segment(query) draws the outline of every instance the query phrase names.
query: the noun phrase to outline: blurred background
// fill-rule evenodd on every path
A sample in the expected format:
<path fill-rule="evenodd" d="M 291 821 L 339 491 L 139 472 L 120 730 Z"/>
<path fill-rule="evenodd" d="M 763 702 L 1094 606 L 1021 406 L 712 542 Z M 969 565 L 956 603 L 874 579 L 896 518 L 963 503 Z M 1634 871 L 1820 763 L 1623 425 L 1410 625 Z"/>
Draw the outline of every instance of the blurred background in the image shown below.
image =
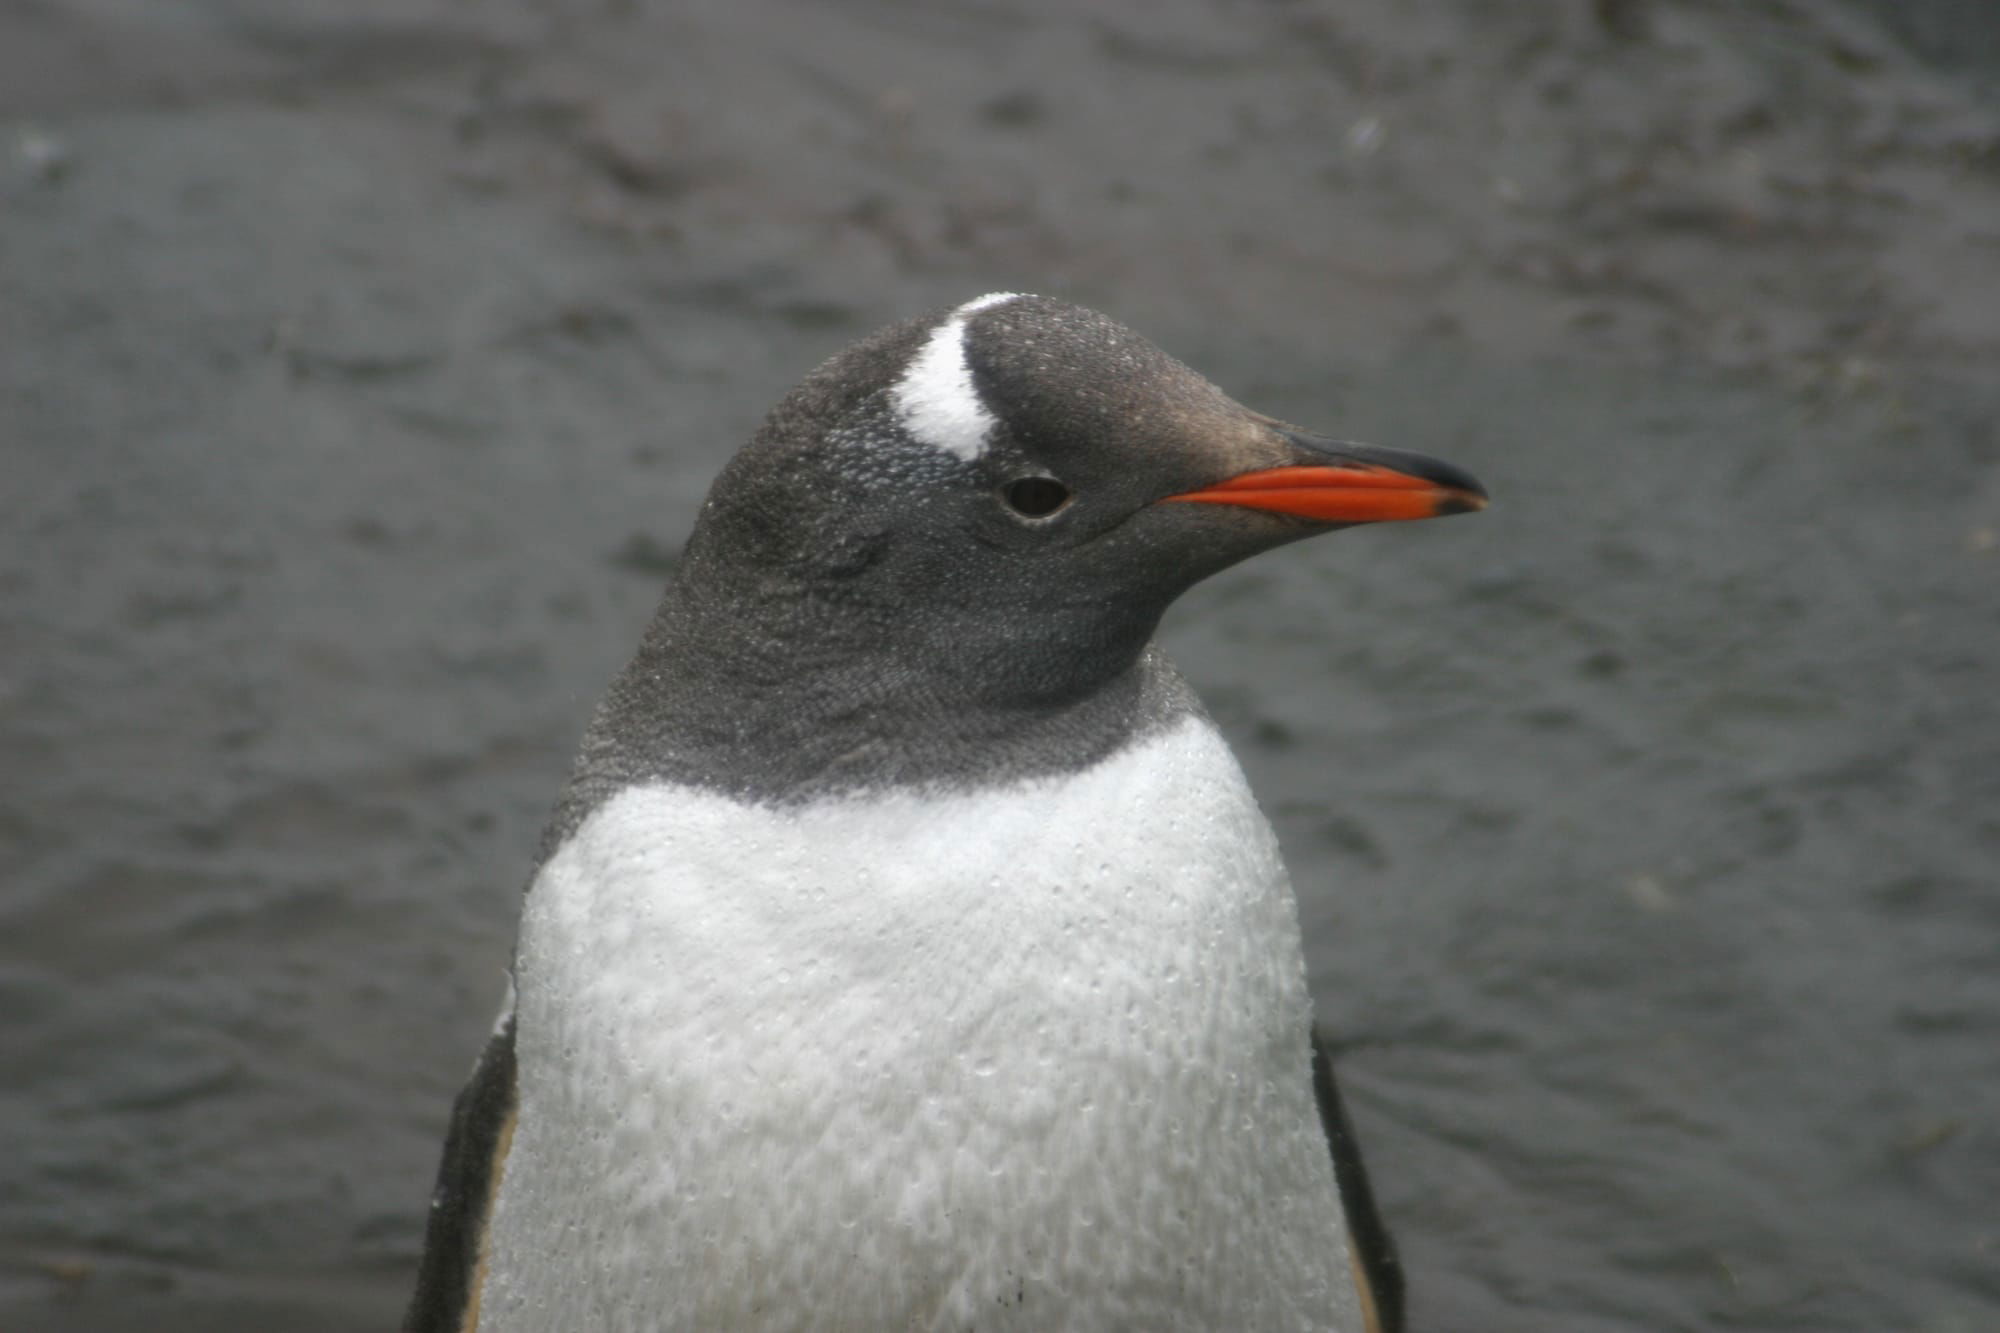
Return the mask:
<path fill-rule="evenodd" d="M 1986 0 L 948 0 L 707 0 L 8 0 L 0 24 L 0 1330 L 389 1330 L 408 1288 L 446 1112 L 497 1004 L 527 859 L 596 694 L 632 648 L 710 477 L 781 392 L 824 356 L 882 323 L 1001 287 L 1063 296 L 1111 312 L 1257 407 L 1333 434 L 1439 453 L 1485 479 L 1496 503 L 1478 518 L 1338 535 L 1229 572 L 1183 602 L 1164 635 L 1232 738 L 1279 830 L 1300 888 L 1319 1014 L 1342 1034 L 1348 1094 L 1412 1279 L 1414 1328 L 1439 1333 L 1728 1329 L 1954 1333 L 2000 1329 L 2000 8 Z"/>

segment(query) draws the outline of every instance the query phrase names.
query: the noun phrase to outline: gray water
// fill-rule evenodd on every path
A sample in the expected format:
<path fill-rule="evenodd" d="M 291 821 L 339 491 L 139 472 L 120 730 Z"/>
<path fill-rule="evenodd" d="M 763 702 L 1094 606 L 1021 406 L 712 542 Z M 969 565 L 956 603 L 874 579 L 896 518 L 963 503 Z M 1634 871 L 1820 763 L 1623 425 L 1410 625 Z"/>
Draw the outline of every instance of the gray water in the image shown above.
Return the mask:
<path fill-rule="evenodd" d="M 773 399 L 820 358 L 885 321 L 997 287 L 1056 293 L 1111 311 L 1261 409 L 1335 433 L 1442 454 L 1481 475 L 1497 499 L 1480 517 L 1344 534 L 1276 553 L 1200 588 L 1169 619 L 1167 643 L 1230 734 L 1284 841 L 1301 893 L 1319 1011 L 1346 1039 L 1344 1074 L 1386 1212 L 1404 1244 L 1419 1331 L 2000 1329 L 2000 376 L 2000 123 L 1991 13 L 1968 5 L 1334 3 L 585 5 L 80 0 L 0 7 L 0 1236 L 0 1329 L 388 1329 L 409 1283 L 443 1118 L 497 1001 L 526 859 L 596 693 L 629 652 L 709 477 Z"/>

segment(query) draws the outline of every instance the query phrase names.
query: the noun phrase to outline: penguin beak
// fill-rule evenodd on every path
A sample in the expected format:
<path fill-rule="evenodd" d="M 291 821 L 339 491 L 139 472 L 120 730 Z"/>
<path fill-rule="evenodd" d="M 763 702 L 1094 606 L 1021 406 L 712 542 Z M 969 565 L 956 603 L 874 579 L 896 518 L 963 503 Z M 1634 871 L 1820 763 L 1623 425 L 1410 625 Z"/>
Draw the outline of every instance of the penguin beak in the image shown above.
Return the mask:
<path fill-rule="evenodd" d="M 1285 465 L 1245 472 L 1203 488 L 1165 497 L 1163 501 L 1232 505 L 1294 516 L 1319 522 L 1348 524 L 1423 519 L 1481 510 L 1489 503 L 1485 488 L 1467 472 L 1448 463 L 1415 452 L 1329 440 L 1285 429 L 1280 432 L 1293 447 L 1296 460 Z"/>

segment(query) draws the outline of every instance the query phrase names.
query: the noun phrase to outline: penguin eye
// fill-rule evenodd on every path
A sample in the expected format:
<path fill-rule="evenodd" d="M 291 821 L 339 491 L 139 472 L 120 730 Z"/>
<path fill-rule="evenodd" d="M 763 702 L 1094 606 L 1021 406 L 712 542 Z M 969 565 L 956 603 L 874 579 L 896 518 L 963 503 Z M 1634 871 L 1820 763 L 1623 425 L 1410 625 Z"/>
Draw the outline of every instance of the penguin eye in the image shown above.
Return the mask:
<path fill-rule="evenodd" d="M 1071 498 L 1070 490 L 1054 478 L 1043 476 L 1029 476 L 1014 480 L 1002 488 L 1002 498 L 1009 508 L 1023 517 L 1039 519 L 1052 515 L 1068 504 Z"/>

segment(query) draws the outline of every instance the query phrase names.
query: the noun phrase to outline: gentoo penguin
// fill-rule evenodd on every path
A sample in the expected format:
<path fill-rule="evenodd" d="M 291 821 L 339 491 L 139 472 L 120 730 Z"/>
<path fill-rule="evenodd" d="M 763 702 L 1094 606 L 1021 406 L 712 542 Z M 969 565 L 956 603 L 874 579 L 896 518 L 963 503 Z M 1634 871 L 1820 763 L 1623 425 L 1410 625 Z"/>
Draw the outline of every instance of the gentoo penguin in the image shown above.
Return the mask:
<path fill-rule="evenodd" d="M 879 332 L 832 358 L 785 397 L 715 482 L 653 622 L 590 724 L 525 899 L 508 1003 L 453 1116 L 407 1330 L 548 1333 L 594 1330 L 1367 1330 L 1397 1326 L 1401 1286 L 1311 1022 L 1296 904 L 1273 837 L 1228 746 L 1151 639 L 1166 607 L 1194 582 L 1270 547 L 1343 526 L 1480 509 L 1485 493 L 1465 471 L 1417 454 L 1332 441 L 1248 410 L 1149 342 L 1100 314 L 1048 298 L 997 293 Z"/>

